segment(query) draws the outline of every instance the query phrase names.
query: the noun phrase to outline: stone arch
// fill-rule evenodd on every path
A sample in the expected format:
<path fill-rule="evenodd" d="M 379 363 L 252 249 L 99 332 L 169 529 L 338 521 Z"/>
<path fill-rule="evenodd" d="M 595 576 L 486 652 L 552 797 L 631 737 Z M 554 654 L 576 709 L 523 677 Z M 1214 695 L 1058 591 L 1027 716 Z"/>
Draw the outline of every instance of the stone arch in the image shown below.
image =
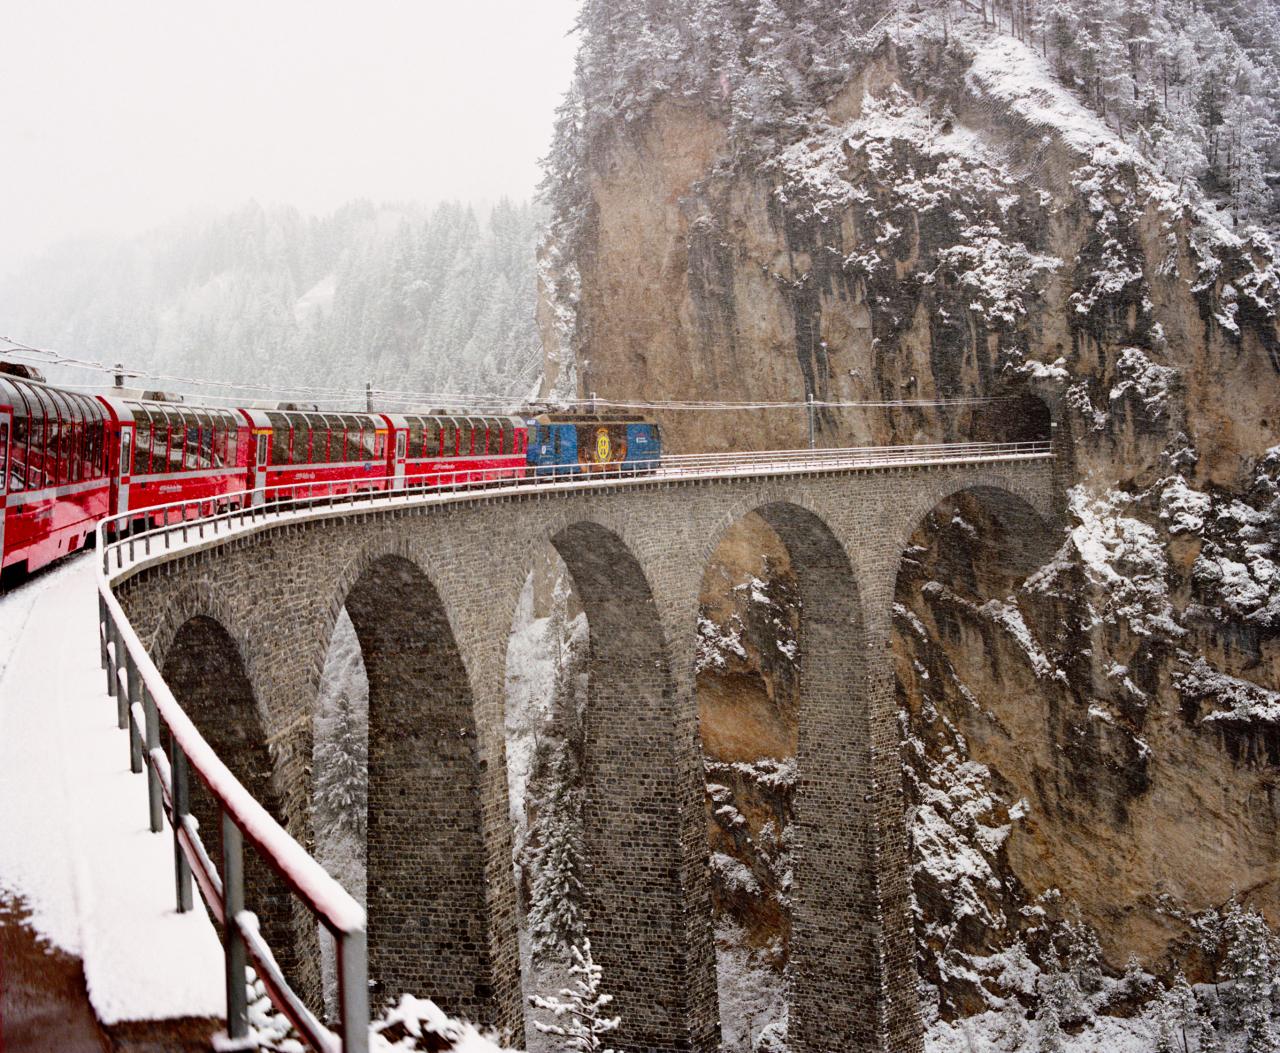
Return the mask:
<path fill-rule="evenodd" d="M 495 991 L 485 895 L 483 829 L 479 786 L 483 765 L 476 752 L 476 729 L 470 678 L 446 607 L 434 582 L 404 545 L 363 551 L 341 577 L 323 627 L 326 642 L 344 605 L 356 631 L 369 684 L 367 856 L 370 977 L 377 995 L 394 998 L 404 991 L 431 997 L 447 1011 L 483 1023 L 493 1023 Z M 327 646 L 320 651 L 317 668 L 322 667 Z"/>
<path fill-rule="evenodd" d="M 994 475 L 984 480 L 931 488 L 903 524 L 885 605 L 893 604 L 895 714 L 909 737 L 910 748 L 904 750 L 904 790 L 920 810 L 916 830 L 930 840 L 928 820 L 936 820 L 929 794 L 912 789 L 939 778 L 946 781 L 952 757 L 957 766 L 970 758 L 988 765 L 993 797 L 1008 784 L 989 750 L 996 741 L 1019 753 L 1033 748 L 1007 713 L 1029 714 L 1025 684 L 1005 660 L 1005 643 L 1016 656 L 1032 655 L 1032 644 L 1025 637 L 1030 611 L 1004 602 L 1018 582 L 1049 560 L 1062 539 L 1052 519 L 1041 513 L 1047 502 L 1029 488 L 1003 484 Z M 970 921 L 951 912 L 948 902 L 965 899 L 956 893 L 963 881 L 943 868 L 924 865 L 913 876 L 918 915 L 951 929 L 947 944 L 978 956 L 992 952 L 985 926 L 979 935 Z M 981 979 L 952 975 L 952 982 L 942 986 L 937 962 L 946 960 L 925 943 L 920 961 L 924 982 L 940 986 L 941 1011 L 948 1016 L 982 992 Z M 1003 908 L 995 895 L 987 905 L 997 913 Z M 991 677 L 971 680 L 974 669 Z M 962 822 L 957 837 L 964 838 L 966 826 Z M 934 799 L 947 799 L 945 788 Z M 970 846 L 981 856 L 981 843 Z"/>
<path fill-rule="evenodd" d="M 588 622 L 587 699 L 583 733 L 583 831 L 588 934 L 623 1022 L 617 1041 L 624 1049 L 714 1049 L 717 1038 L 708 912 L 706 908 L 705 853 L 695 851 L 701 831 L 701 804 L 696 753 L 687 714 L 682 713 L 662 619 L 642 558 L 623 537 L 623 525 L 602 520 L 556 516 L 547 533 L 572 578 Z"/>
<path fill-rule="evenodd" d="M 789 552 L 800 598 L 798 734 L 797 759 L 799 774 L 792 831 L 793 872 L 788 1044 L 793 1050 L 880 1049 L 891 1010 L 889 993 L 893 978 L 886 975 L 884 940 L 895 928 L 886 922 L 878 891 L 882 884 L 877 779 L 874 757 L 883 730 L 875 728 L 867 691 L 869 668 L 861 583 L 853 561 L 827 517 L 815 506 L 782 488 L 772 488 L 732 512 L 736 518 L 754 510 L 773 529 Z M 704 574 L 728 526 L 711 538 L 704 550 Z"/>
<path fill-rule="evenodd" d="M 1054 529 L 1052 493 L 1035 478 L 1008 480 L 993 471 L 961 480 L 942 474 L 934 485 L 920 487 L 916 501 L 906 509 L 889 541 L 893 559 L 891 592 L 898 573 L 898 561 L 914 535 L 935 508 L 947 501 L 966 496 L 976 498 L 989 513 L 1002 532 L 998 542 L 1004 545 L 1002 552 L 1006 564 L 1027 574 L 1046 559 L 1059 540 Z"/>
<path fill-rule="evenodd" d="M 273 737 L 268 732 L 242 650 L 219 617 L 204 612 L 167 615 L 157 634 L 159 667 L 166 683 L 204 738 L 254 798 L 284 825 L 288 825 L 273 756 Z M 245 853 L 245 903 L 259 916 L 265 936 L 286 974 L 304 993 L 314 991 L 317 978 L 310 952 L 314 943 L 314 929 L 304 907 L 296 902 L 284 880 L 247 845 Z M 190 778 L 191 811 L 199 823 L 202 841 L 218 869 L 222 870 L 222 831 L 220 810 L 194 771 Z M 192 588 L 171 607 L 170 612 L 226 610 L 207 589 Z"/>

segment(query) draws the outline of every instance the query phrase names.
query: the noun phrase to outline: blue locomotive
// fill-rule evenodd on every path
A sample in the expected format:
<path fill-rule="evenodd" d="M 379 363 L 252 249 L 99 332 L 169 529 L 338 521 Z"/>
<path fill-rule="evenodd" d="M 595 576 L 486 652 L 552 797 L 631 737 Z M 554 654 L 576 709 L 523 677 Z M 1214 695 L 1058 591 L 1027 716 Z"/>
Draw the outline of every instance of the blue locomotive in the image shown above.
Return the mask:
<path fill-rule="evenodd" d="M 537 476 L 572 476 L 580 474 L 605 473 L 637 474 L 656 471 L 661 458 L 661 435 L 657 423 L 639 416 L 609 416 L 544 413 L 527 421 L 529 434 L 526 462 L 530 473 Z"/>

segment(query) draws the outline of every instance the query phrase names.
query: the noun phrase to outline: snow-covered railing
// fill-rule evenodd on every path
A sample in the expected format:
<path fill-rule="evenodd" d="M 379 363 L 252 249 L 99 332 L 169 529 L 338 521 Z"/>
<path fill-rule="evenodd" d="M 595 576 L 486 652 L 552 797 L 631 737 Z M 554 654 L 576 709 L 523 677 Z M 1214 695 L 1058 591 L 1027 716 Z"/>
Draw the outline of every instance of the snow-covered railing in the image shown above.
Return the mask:
<path fill-rule="evenodd" d="M 1048 459 L 1053 451 L 1049 441 L 670 455 L 645 466 L 588 463 L 531 468 L 470 469 L 418 479 L 385 477 L 285 484 L 135 510 L 104 520 L 98 524 L 101 657 L 111 695 L 117 699 L 119 727 L 129 730 L 131 770 L 148 774 L 151 830 L 161 832 L 166 816 L 173 831 L 178 911 L 192 909 L 192 878 L 224 932 L 227 986 L 227 1035 L 233 1041 L 247 1037 L 247 965 L 252 962 L 271 999 L 312 1048 L 323 1053 L 367 1053 L 369 1025 L 365 912 L 250 794 L 214 752 L 176 700 L 129 623 L 111 589 L 113 578 L 141 560 L 301 513 L 353 507 L 372 509 L 433 501 L 465 501 L 482 490 L 489 496 L 687 480 L 816 473 L 924 465 Z M 323 1025 L 290 987 L 243 899 L 243 854 L 245 841 L 277 872 L 337 940 L 339 1035 Z M 189 809 L 189 770 L 194 770 L 218 803 L 223 835 L 221 870 L 208 854 Z M 160 746 L 161 725 L 169 732 L 169 755 Z"/>
<path fill-rule="evenodd" d="M 248 1037 L 248 967 L 251 962 L 270 997 L 309 1047 L 321 1053 L 367 1053 L 369 1038 L 366 926 L 365 911 L 244 787 L 213 750 L 178 703 L 134 631 L 112 591 L 103 565 L 98 580 L 101 658 L 110 695 L 116 699 L 119 728 L 128 729 L 131 771 L 148 773 L 150 830 L 159 833 L 166 817 L 173 832 L 177 911 L 192 910 L 192 879 L 222 930 L 226 973 L 227 1033 L 231 1048 Z M 322 1024 L 289 985 L 259 929 L 257 916 L 244 908 L 244 846 L 246 842 L 285 882 L 336 939 L 338 967 L 338 1035 Z M 189 772 L 194 771 L 213 797 L 221 816 L 222 850 L 221 867 L 210 858 L 190 809 Z M 169 753 L 160 746 L 161 727 L 168 731 Z M 98 527 L 98 545 L 107 544 L 105 522 Z"/>
<path fill-rule="evenodd" d="M 990 461 L 1045 459 L 1053 455 L 1049 441 L 1003 443 L 968 443 L 667 455 L 645 465 L 588 462 L 525 469 L 508 467 L 437 473 L 422 478 L 378 477 L 288 483 L 197 500 L 181 501 L 120 514 L 100 524 L 111 542 L 102 549 L 104 571 L 113 563 L 117 571 L 154 553 L 200 541 L 294 513 L 362 505 L 412 504 L 427 501 L 458 500 L 482 491 L 494 496 L 534 491 L 607 487 L 648 482 L 833 472 Z"/>

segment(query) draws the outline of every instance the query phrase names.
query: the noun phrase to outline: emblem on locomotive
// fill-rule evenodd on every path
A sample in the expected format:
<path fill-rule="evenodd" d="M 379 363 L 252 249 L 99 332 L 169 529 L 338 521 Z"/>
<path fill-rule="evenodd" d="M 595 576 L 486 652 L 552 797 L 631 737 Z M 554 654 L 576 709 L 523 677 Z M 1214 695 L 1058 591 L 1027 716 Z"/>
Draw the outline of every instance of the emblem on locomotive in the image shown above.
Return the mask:
<path fill-rule="evenodd" d="M 609 434 L 607 428 L 602 427 L 597 430 L 596 439 L 596 454 L 598 463 L 603 463 L 608 462 L 611 458 L 611 444 Z"/>

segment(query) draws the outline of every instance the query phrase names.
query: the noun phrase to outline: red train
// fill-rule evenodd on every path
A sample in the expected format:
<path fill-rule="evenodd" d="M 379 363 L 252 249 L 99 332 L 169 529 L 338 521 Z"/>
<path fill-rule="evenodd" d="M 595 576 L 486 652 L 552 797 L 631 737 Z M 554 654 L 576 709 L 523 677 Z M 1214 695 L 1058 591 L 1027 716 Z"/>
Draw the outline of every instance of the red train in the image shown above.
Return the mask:
<path fill-rule="evenodd" d="M 133 512 L 132 528 L 160 522 L 164 505 L 192 501 L 191 514 L 309 496 L 321 489 L 335 493 L 501 480 L 525 475 L 526 425 L 516 417 L 381 414 L 289 409 L 219 409 L 157 399 L 85 395 L 49 386 L 23 367 L 0 366 L 0 480 L 5 480 L 5 509 L 0 524 L 0 568 L 11 572 L 32 571 L 84 546 L 101 518 Z"/>

